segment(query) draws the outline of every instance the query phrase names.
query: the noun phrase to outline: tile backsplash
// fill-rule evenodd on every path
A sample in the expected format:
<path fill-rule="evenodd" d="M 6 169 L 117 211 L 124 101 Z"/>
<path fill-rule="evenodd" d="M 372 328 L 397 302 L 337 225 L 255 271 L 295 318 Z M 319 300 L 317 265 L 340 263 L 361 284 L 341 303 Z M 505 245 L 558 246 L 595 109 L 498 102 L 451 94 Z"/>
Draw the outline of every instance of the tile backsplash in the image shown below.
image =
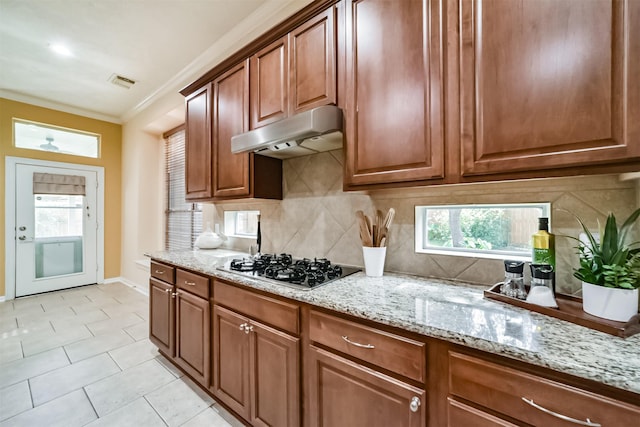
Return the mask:
<path fill-rule="evenodd" d="M 573 241 L 563 235 L 575 236 L 579 235 L 579 226 L 570 212 L 578 214 L 589 227 L 597 227 L 597 219 L 603 220 L 610 210 L 624 220 L 640 203 L 640 186 L 637 180 L 621 181 L 618 175 L 607 175 L 423 187 L 365 192 L 342 192 L 343 156 L 342 149 L 319 154 L 286 160 L 283 164 L 284 188 L 284 199 L 280 201 L 255 200 L 222 202 L 204 208 L 205 221 L 221 222 L 224 210 L 256 209 L 261 211 L 262 219 L 263 252 L 288 252 L 300 257 L 326 257 L 337 263 L 363 266 L 362 253 L 355 213 L 358 208 L 370 213 L 377 209 L 386 210 L 393 206 L 397 213 L 390 233 L 385 270 L 456 280 L 487 286 L 503 279 L 502 260 L 414 253 L 414 209 L 415 205 L 484 204 L 539 202 L 552 202 L 551 230 L 556 234 L 557 270 L 557 288 L 559 292 L 574 293 L 580 290 L 580 284 L 572 275 L 572 267 L 578 263 Z M 229 239 L 228 247 L 247 251 L 253 240 Z M 531 224 L 532 234 L 536 229 L 538 224 Z"/>

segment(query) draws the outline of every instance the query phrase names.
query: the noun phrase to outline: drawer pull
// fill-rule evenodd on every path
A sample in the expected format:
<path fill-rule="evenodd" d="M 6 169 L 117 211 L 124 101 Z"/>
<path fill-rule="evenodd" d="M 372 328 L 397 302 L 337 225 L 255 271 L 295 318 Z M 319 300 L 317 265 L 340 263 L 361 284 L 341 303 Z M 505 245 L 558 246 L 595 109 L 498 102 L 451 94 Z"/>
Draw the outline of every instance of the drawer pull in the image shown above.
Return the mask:
<path fill-rule="evenodd" d="M 160 270 L 155 270 L 154 273 L 157 274 L 161 275 L 164 274 L 164 271 Z"/>
<path fill-rule="evenodd" d="M 411 398 L 410 405 L 410 409 L 412 412 L 416 412 L 418 411 L 420 406 L 421 406 L 421 401 L 419 397 L 415 396 Z"/>
<path fill-rule="evenodd" d="M 522 400 L 529 405 L 543 412 L 560 419 L 579 425 L 593 427 L 601 427 L 600 423 L 591 422 L 589 418 L 584 421 L 576 419 L 554 412 L 539 405 L 535 403 L 532 399 L 528 399 L 522 396 Z"/>
<path fill-rule="evenodd" d="M 185 284 L 190 286 L 194 286 L 197 284 L 194 282 L 190 282 L 185 280 L 184 283 Z"/>
<path fill-rule="evenodd" d="M 369 349 L 373 349 L 375 348 L 373 345 L 369 344 L 363 344 L 352 341 L 346 336 L 342 336 L 342 339 L 348 343 L 357 347 Z"/>

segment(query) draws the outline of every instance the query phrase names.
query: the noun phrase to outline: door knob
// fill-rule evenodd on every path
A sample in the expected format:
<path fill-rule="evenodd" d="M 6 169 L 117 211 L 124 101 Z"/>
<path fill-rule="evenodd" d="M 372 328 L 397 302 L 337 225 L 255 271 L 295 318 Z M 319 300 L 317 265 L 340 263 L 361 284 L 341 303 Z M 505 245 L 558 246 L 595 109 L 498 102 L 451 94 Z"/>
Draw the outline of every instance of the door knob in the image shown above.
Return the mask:
<path fill-rule="evenodd" d="M 411 399 L 410 404 L 410 409 L 412 412 L 416 412 L 418 411 L 421 404 L 421 400 L 416 396 L 415 396 Z"/>

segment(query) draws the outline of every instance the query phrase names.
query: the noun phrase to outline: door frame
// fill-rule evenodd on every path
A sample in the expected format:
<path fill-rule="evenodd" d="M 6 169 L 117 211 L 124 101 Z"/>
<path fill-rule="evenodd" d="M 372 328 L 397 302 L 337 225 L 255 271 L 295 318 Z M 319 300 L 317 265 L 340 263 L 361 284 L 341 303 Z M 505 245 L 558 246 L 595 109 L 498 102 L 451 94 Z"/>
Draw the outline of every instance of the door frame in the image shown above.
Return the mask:
<path fill-rule="evenodd" d="M 16 247 L 15 243 L 16 229 L 16 168 L 18 164 L 47 167 L 53 167 L 82 170 L 96 173 L 97 182 L 96 203 L 96 211 L 98 228 L 97 233 L 97 248 L 96 259 L 98 268 L 97 273 L 97 283 L 104 283 L 104 277 L 104 167 L 70 163 L 6 156 L 5 161 L 5 300 L 15 299 L 16 285 Z"/>

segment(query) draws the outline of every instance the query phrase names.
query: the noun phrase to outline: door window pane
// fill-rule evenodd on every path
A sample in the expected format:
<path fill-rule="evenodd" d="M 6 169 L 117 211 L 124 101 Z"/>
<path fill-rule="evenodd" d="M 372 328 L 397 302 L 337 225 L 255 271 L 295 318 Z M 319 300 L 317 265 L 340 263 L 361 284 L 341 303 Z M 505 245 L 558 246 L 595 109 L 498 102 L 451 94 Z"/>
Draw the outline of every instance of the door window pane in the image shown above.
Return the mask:
<path fill-rule="evenodd" d="M 35 224 L 34 231 L 36 278 L 43 278 L 83 272 L 83 217 L 84 196 L 70 195 L 47 195 L 35 194 L 34 199 Z"/>
<path fill-rule="evenodd" d="M 73 236 L 83 236 L 83 200 L 84 196 L 60 195 L 39 195 L 34 195 L 35 217 L 35 238 Z"/>

